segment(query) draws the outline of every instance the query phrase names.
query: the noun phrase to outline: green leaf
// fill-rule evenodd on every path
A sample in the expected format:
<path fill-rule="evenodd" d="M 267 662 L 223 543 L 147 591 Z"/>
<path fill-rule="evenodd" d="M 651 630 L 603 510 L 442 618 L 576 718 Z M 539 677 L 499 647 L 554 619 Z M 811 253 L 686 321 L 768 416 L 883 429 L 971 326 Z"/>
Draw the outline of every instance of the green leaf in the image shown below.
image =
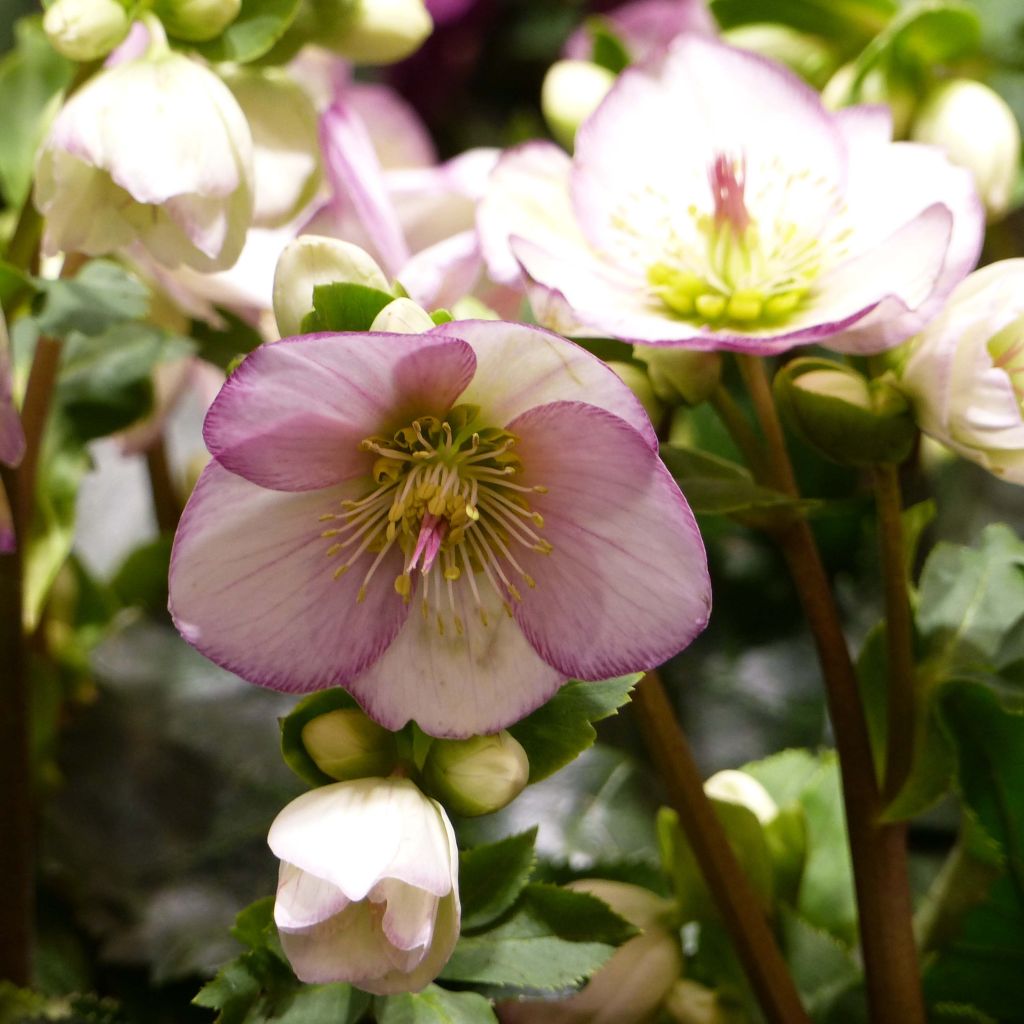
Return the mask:
<path fill-rule="evenodd" d="M 338 781 L 322 771 L 307 752 L 302 740 L 302 728 L 312 719 L 337 709 L 357 709 L 359 704 L 346 692 L 339 687 L 315 692 L 301 700 L 287 716 L 280 720 L 282 757 L 290 769 L 304 781 L 314 786 L 318 786 Z"/>
<path fill-rule="evenodd" d="M 36 283 L 44 297 L 41 311 L 37 318 L 40 332 L 63 336 L 74 330 L 89 335 L 98 335 L 120 322 L 145 317 L 149 306 L 149 291 L 143 284 L 117 264 L 109 260 L 97 259 L 88 262 L 74 278 L 37 279 Z"/>
<path fill-rule="evenodd" d="M 0 309 L 9 321 L 13 311 L 21 299 L 35 292 L 37 287 L 33 279 L 11 264 L 0 261 Z"/>
<path fill-rule="evenodd" d="M 889 19 L 899 8 L 895 0 L 773 0 L 770 10 L 770 20 L 810 34 L 823 36 L 845 47 L 856 50 L 885 26 Z M 766 22 L 765 0 L 711 0 L 711 9 L 720 26 L 726 29 L 740 25 Z"/>
<path fill-rule="evenodd" d="M 856 984 L 861 979 L 861 972 L 851 949 L 839 941 L 834 936 L 805 920 L 788 907 L 781 907 L 782 939 L 786 958 L 807 1010 L 814 1019 L 820 1019 L 837 999 Z"/>
<path fill-rule="evenodd" d="M 168 570 L 173 536 L 167 533 L 133 550 L 121 564 L 110 583 L 110 587 L 119 602 L 124 606 L 140 607 L 150 615 L 160 615 L 166 611 L 168 596 Z"/>
<path fill-rule="evenodd" d="M 421 993 L 379 997 L 374 1000 L 374 1010 L 378 1024 L 497 1024 L 497 1019 L 488 999 L 474 992 L 453 992 L 431 984 Z"/>
<path fill-rule="evenodd" d="M 534 847 L 537 831 L 536 827 L 530 830 L 484 846 L 475 847 L 460 854 L 459 887 L 462 906 L 462 930 L 467 931 L 486 925 L 501 915 L 513 905 L 528 882 L 536 862 Z"/>
<path fill-rule="evenodd" d="M 57 111 L 60 97 L 73 78 L 74 65 L 54 51 L 42 30 L 40 17 L 22 18 L 16 25 L 16 46 L 0 63 L 0 108 L 4 113 L 3 130 L 0 134 L 0 190 L 7 205 L 18 210 L 26 200 L 31 186 L 35 156 Z"/>
<path fill-rule="evenodd" d="M 594 17 L 587 20 L 585 27 L 591 39 L 592 50 L 591 57 L 592 62 L 617 75 L 631 64 L 629 52 L 622 39 L 617 35 L 612 26 L 605 18 Z"/>
<path fill-rule="evenodd" d="M 525 749 L 530 763 L 530 784 L 535 783 L 549 776 L 569 763 L 595 742 L 596 734 L 592 724 L 609 717 L 630 700 L 630 691 L 642 677 L 642 672 L 599 682 L 583 682 L 571 681 L 562 687 L 550 701 L 508 730 Z"/>
<path fill-rule="evenodd" d="M 288 998 L 279 1000 L 272 1015 L 264 1019 L 280 1024 L 355 1024 L 363 1018 L 372 1001 L 370 996 L 346 983 L 304 985 Z"/>
<path fill-rule="evenodd" d="M 243 0 L 238 16 L 221 35 L 211 41 L 193 46 L 203 57 L 212 62 L 225 62 L 246 63 L 257 59 L 267 53 L 286 31 L 294 19 L 299 8 L 299 0 Z"/>
<path fill-rule="evenodd" d="M 200 357 L 229 372 L 235 368 L 232 364 L 258 347 L 263 340 L 257 331 L 250 325 L 228 310 L 218 309 L 218 315 L 225 323 L 225 327 L 217 329 L 204 321 L 194 321 L 190 332 L 192 337 L 197 344 Z"/>
<path fill-rule="evenodd" d="M 614 952 L 615 947 L 636 934 L 636 929 L 616 914 L 602 901 L 588 894 L 546 885 L 531 884 L 525 888 L 510 917 L 493 929 L 478 935 L 461 938 L 440 977 L 450 980 L 532 991 L 557 991 L 577 986 L 602 966 Z"/>
<path fill-rule="evenodd" d="M 251 949 L 263 948 L 267 946 L 269 937 L 275 930 L 273 914 L 275 897 L 269 896 L 256 901 L 238 913 L 231 931 L 232 936 L 238 941 Z"/>
<path fill-rule="evenodd" d="M 393 300 L 394 296 L 386 292 L 363 285 L 352 283 L 335 283 L 315 286 L 313 290 L 313 310 L 302 320 L 302 333 L 309 333 L 329 331 L 368 331 L 379 312 Z"/>
<path fill-rule="evenodd" d="M 933 500 L 929 499 L 904 509 L 901 515 L 901 522 L 903 534 L 904 558 L 904 570 L 909 586 L 913 589 L 914 568 L 923 533 L 934 520 L 937 514 L 937 506 Z"/>

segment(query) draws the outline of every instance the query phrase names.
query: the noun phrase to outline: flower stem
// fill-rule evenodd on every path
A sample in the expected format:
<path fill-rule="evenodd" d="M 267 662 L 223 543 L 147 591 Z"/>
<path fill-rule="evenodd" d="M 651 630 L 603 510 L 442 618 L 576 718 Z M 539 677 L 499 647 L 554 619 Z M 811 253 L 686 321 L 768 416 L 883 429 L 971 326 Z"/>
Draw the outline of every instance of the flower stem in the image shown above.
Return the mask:
<path fill-rule="evenodd" d="M 737 860 L 713 808 L 704 791 L 702 778 L 687 740 L 675 716 L 658 673 L 649 671 L 633 693 L 633 706 L 647 746 L 667 788 L 671 806 L 677 811 L 681 824 L 769 1024 L 800 1024 L 809 1020 L 767 920 L 760 909 L 759 902 Z"/>
<path fill-rule="evenodd" d="M 858 907 L 861 944 L 871 1021 L 875 1024 L 925 1024 L 925 1011 L 912 924 L 912 905 L 907 874 L 906 826 L 878 821 L 883 805 L 874 768 L 869 736 L 853 667 L 835 600 L 812 532 L 804 519 L 797 519 L 772 530 L 786 560 L 814 639 L 823 673 L 831 722 L 839 756 Z M 769 484 L 796 497 L 799 493 L 762 359 L 741 354 L 737 358 L 768 445 Z"/>
<path fill-rule="evenodd" d="M 762 442 L 755 432 L 743 411 L 724 385 L 720 384 L 710 396 L 709 401 L 750 467 L 756 474 L 763 470 L 764 451 Z"/>
<path fill-rule="evenodd" d="M 905 784 L 912 765 L 915 730 L 915 695 L 912 621 L 907 583 L 901 511 L 902 501 L 897 467 L 889 464 L 879 464 L 872 469 L 879 523 L 879 533 L 886 613 L 885 624 L 888 666 L 886 752 L 883 797 L 888 804 Z"/>

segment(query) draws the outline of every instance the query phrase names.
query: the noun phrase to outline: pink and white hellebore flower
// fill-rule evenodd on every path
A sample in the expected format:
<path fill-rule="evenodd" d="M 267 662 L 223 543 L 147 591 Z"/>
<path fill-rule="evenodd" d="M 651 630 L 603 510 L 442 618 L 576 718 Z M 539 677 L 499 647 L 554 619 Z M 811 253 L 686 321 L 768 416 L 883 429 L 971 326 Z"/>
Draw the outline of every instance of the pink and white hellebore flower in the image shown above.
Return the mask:
<path fill-rule="evenodd" d="M 1024 484 L 1024 259 L 1013 259 L 992 264 L 971 274 L 953 293 L 945 310 L 908 346 L 910 353 L 900 375 L 900 386 L 912 402 L 921 429 L 966 458 L 1010 482 Z"/>
<path fill-rule="evenodd" d="M 347 981 L 368 992 L 380 995 L 420 990 L 436 977 L 450 956 L 460 933 L 460 905 L 458 887 L 458 851 L 453 830 L 441 805 L 425 796 L 410 780 L 398 778 L 366 778 L 328 785 L 303 794 L 282 810 L 271 826 L 267 842 L 281 862 L 274 914 L 282 946 L 299 980 L 312 983 Z"/>
<path fill-rule="evenodd" d="M 657 665 L 687 645 L 706 625 L 711 597 L 704 549 L 689 507 L 658 457 L 656 436 L 638 400 L 610 369 L 576 345 L 532 326 L 468 320 L 417 334 L 322 334 L 293 338 L 258 348 L 229 378 L 206 418 L 205 439 L 213 456 L 188 503 L 175 542 L 170 573 L 170 609 L 181 634 L 209 658 L 256 684 L 294 693 L 341 685 L 350 691 L 374 720 L 395 731 L 412 718 L 430 735 L 457 738 L 498 731 L 538 707 L 568 678 L 596 680 Z"/>
<path fill-rule="evenodd" d="M 922 328 L 977 259 L 985 223 L 970 175 L 933 148 L 892 141 L 885 108 L 852 108 L 833 114 L 824 109 L 817 94 L 787 70 L 752 54 L 691 34 L 679 37 L 659 65 L 627 69 L 592 116 L 578 130 L 573 158 L 552 144 L 528 143 L 507 153 L 493 172 L 478 217 L 485 256 L 494 279 L 509 282 L 523 270 L 541 307 L 547 294 L 568 305 L 579 324 L 575 333 L 610 336 L 637 343 L 770 354 L 817 341 L 840 351 L 867 352 L 887 349 Z"/>
<path fill-rule="evenodd" d="M 171 268 L 183 264 L 205 272 L 229 267 L 238 257 L 253 215 L 252 135 L 240 107 L 223 82 L 199 62 L 169 50 L 153 20 L 148 52 L 101 71 L 69 99 L 58 115 L 37 159 L 34 201 L 45 220 L 43 251 L 47 256 L 62 251 L 97 255 L 122 250 L 137 241 L 157 261 Z"/>

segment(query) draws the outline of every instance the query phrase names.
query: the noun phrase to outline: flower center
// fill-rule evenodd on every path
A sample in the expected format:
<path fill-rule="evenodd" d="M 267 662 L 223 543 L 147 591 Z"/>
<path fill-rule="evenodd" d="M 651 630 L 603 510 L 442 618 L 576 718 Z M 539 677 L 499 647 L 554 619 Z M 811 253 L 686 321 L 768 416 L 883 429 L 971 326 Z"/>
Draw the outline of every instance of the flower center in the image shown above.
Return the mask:
<path fill-rule="evenodd" d="M 1024 317 L 1020 317 L 992 337 L 988 342 L 987 347 L 995 367 L 1005 372 L 1009 378 L 1019 405 L 1024 414 Z"/>
<path fill-rule="evenodd" d="M 374 486 L 365 497 L 341 502 L 342 512 L 323 515 L 320 520 L 340 522 L 321 534 L 332 541 L 326 555 L 346 558 L 333 572 L 338 579 L 366 552 L 376 554 L 358 590 L 357 601 L 365 600 L 367 586 L 387 553 L 397 545 L 404 554 L 403 570 L 394 580 L 394 590 L 407 602 L 411 600 L 414 571 L 423 578 L 422 609 L 425 620 L 434 612 L 440 634 L 445 635 L 446 605 L 458 636 L 465 628 L 456 610 L 454 586 L 464 580 L 484 627 L 489 624 L 479 587 L 491 586 L 511 615 L 510 600 L 522 601 L 515 576 L 531 588 L 537 584 L 516 559 L 517 547 L 546 554 L 553 548 L 536 533 L 544 525 L 542 516 L 531 508 L 528 495 L 547 492 L 544 486 L 525 487 L 514 479 L 522 473 L 522 460 L 512 451 L 517 437 L 506 430 L 481 425 L 477 406 L 462 405 L 452 408 L 443 421 L 433 416 L 420 416 L 390 436 L 375 435 L 362 440 L 360 448 L 377 456 L 370 471 Z"/>

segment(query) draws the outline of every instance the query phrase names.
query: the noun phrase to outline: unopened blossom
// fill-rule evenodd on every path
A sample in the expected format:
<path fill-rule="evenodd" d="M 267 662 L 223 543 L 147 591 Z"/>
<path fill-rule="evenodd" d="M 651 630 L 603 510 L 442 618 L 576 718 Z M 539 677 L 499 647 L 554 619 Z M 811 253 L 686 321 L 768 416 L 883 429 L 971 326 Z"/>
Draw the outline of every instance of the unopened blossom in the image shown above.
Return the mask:
<path fill-rule="evenodd" d="M 906 339 L 930 319 L 977 258 L 983 231 L 983 215 L 970 175 L 932 147 L 890 142 L 889 118 L 882 108 L 851 108 L 831 115 L 816 94 L 783 67 L 704 38 L 684 34 L 657 68 L 628 68 L 578 134 L 572 159 L 552 144 L 530 143 L 508 152 L 494 171 L 478 215 L 485 255 L 495 280 L 512 281 L 523 271 L 535 296 L 555 295 L 579 321 L 579 332 L 647 344 L 771 353 L 817 341 L 841 351 L 879 351 Z"/>
<path fill-rule="evenodd" d="M 683 958 L 677 930 L 672 927 L 674 904 L 645 889 L 628 883 L 594 879 L 570 883 L 569 888 L 596 896 L 621 916 L 642 930 L 642 934 L 630 939 L 615 951 L 610 960 L 576 993 L 566 998 L 503 1004 L 498 1010 L 502 1024 L 649 1024 L 657 1018 L 673 986 L 683 971 Z"/>
<path fill-rule="evenodd" d="M 973 273 L 954 291 L 945 310 L 909 345 L 909 355 L 900 374 L 899 385 L 911 400 L 920 428 L 967 459 L 1009 481 L 1024 485 L 1024 258 L 997 262 Z"/>
<path fill-rule="evenodd" d="M 218 76 L 198 62 L 168 48 L 155 19 L 151 25 L 148 52 L 100 71 L 69 99 L 56 119 L 37 159 L 34 200 L 44 219 L 43 251 L 46 256 L 61 251 L 98 255 L 118 251 L 136 242 L 160 263 L 172 267 L 182 264 L 204 271 L 230 267 L 240 253 L 252 215 L 252 136 L 240 107 Z"/>
<path fill-rule="evenodd" d="M 288 339 L 256 349 L 229 378 L 206 418 L 205 438 L 213 456 L 185 509 L 172 556 L 169 605 L 180 632 L 206 656 L 254 683 L 294 693 L 341 684 L 381 725 L 397 730 L 412 718 L 429 734 L 456 738 L 498 731 L 540 705 L 568 678 L 596 680 L 659 664 L 689 643 L 706 625 L 710 596 L 705 554 L 691 512 L 657 455 L 657 439 L 638 400 L 610 369 L 582 349 L 535 327 L 491 321 L 446 324 L 422 334 L 322 334 Z"/>
<path fill-rule="evenodd" d="M 283 949 L 299 979 L 307 983 L 348 982 L 376 995 L 418 991 L 435 978 L 447 961 L 459 936 L 458 851 L 454 833 L 441 805 L 423 795 L 411 781 L 399 778 L 366 778 L 323 786 L 299 797 L 282 810 L 271 826 L 267 842 L 281 862 L 274 916 Z"/>
<path fill-rule="evenodd" d="M 129 30 L 130 20 L 124 6 L 116 0 L 56 0 L 46 10 L 43 20 L 43 28 L 51 45 L 63 56 L 75 61 L 92 61 L 105 56 L 124 39 Z"/>

